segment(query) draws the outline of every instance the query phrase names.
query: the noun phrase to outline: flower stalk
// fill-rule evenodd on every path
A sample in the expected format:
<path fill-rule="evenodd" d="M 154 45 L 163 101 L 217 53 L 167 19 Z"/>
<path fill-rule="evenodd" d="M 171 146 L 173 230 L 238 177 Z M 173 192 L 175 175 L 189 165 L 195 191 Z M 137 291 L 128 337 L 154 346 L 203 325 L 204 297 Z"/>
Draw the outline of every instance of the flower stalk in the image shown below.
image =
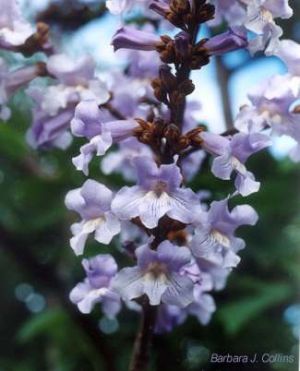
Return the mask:
<path fill-rule="evenodd" d="M 156 318 L 157 316 L 157 311 L 158 307 L 150 305 L 148 300 L 146 298 L 142 306 L 143 308 L 142 312 L 140 328 L 137 333 L 135 341 L 131 360 L 129 368 L 129 371 L 146 371 L 148 367 L 150 356 L 151 347 Z"/>

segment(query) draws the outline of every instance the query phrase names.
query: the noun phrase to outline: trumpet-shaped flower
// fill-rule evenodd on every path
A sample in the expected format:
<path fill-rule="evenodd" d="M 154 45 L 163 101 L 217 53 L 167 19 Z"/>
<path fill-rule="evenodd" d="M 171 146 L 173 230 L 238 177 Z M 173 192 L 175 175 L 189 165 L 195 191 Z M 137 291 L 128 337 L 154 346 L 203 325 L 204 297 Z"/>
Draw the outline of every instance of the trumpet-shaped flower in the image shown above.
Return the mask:
<path fill-rule="evenodd" d="M 185 247 L 179 247 L 167 241 L 163 241 L 158 247 L 156 251 L 152 250 L 148 245 L 144 245 L 136 249 L 137 266 L 133 267 L 123 268 L 116 276 L 113 281 L 112 286 L 120 295 L 125 300 L 131 300 L 139 297 L 143 295 L 147 295 L 151 305 L 158 305 L 161 303 L 185 307 L 193 301 L 193 281 L 187 276 L 180 274 L 180 269 L 190 262 L 191 256 L 190 251 Z"/>
<path fill-rule="evenodd" d="M 116 216 L 111 211 L 112 192 L 105 186 L 93 180 L 87 180 L 82 187 L 69 192 L 66 197 L 65 202 L 68 209 L 73 210 L 80 214 L 82 222 L 73 224 L 71 228 L 73 235 L 70 241 L 71 246 L 76 255 L 82 255 L 86 241 L 89 234 L 94 233 L 97 241 L 104 244 L 109 244 L 114 236 L 120 232 L 120 223 Z"/>
<path fill-rule="evenodd" d="M 111 290 L 111 284 L 112 278 L 116 275 L 118 267 L 113 257 L 108 254 L 98 255 L 90 259 L 83 259 L 82 264 L 87 277 L 83 282 L 77 284 L 75 288 L 71 291 L 70 296 L 71 301 L 76 304 L 81 312 L 86 314 L 91 312 L 96 303 L 101 303 L 102 309 L 104 313 L 107 317 L 112 318 L 120 311 L 121 307 L 120 297 L 115 292 Z"/>
<path fill-rule="evenodd" d="M 179 167 L 175 164 L 157 166 L 155 162 L 149 157 L 137 157 L 132 160 L 137 169 L 138 185 L 131 187 L 123 187 L 116 195 L 112 203 L 112 211 L 122 220 L 129 220 L 133 218 L 139 217 L 141 221 L 146 227 L 151 229 L 156 227 L 160 218 L 166 215 L 173 219 L 189 224 L 194 220 L 194 212 L 199 206 L 199 198 L 190 188 L 181 188 L 182 177 Z"/>

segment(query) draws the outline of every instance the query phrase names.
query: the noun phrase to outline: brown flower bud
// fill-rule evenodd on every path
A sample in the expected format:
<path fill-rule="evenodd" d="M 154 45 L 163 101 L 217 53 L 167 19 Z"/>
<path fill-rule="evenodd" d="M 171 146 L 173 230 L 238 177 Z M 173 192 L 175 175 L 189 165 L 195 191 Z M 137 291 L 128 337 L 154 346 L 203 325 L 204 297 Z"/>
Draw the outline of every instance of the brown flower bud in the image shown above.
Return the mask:
<path fill-rule="evenodd" d="M 162 102 L 168 105 L 168 99 L 167 92 L 159 78 L 155 78 L 151 83 L 151 85 L 154 90 L 154 94 L 157 100 Z"/>
<path fill-rule="evenodd" d="M 182 16 L 183 15 L 188 13 L 191 11 L 190 4 L 189 0 L 171 0 L 170 3 L 170 10 L 175 13 Z"/>
<path fill-rule="evenodd" d="M 203 142 L 203 140 L 200 136 L 199 134 L 205 130 L 205 128 L 201 126 L 192 130 L 187 133 L 186 134 L 186 135 L 189 139 L 190 140 L 190 144 L 197 147 L 201 146 Z"/>
<path fill-rule="evenodd" d="M 296 105 L 298 106 L 294 107 L 293 111 L 291 112 L 295 114 L 300 114 L 300 105 Z"/>
<path fill-rule="evenodd" d="M 36 67 L 37 75 L 43 77 L 44 77 L 49 75 L 47 69 L 46 63 L 42 62 L 38 62 L 36 63 Z"/>
<path fill-rule="evenodd" d="M 175 125 L 174 124 L 169 124 L 165 130 L 164 135 L 170 144 L 171 143 L 177 143 L 180 137 L 180 132 L 179 128 Z"/>
<path fill-rule="evenodd" d="M 215 14 L 215 8 L 213 5 L 209 4 L 204 4 L 204 2 L 202 1 L 195 1 L 196 5 L 196 21 L 199 23 L 204 23 L 214 18 Z"/>
<path fill-rule="evenodd" d="M 29 57 L 33 55 L 35 53 L 39 51 L 43 50 L 44 45 L 48 42 L 49 30 L 49 26 L 44 23 L 41 22 L 37 23 L 37 28 L 36 32 L 27 39 L 24 44 L 18 47 L 18 51 L 20 51 L 24 56 Z"/>
<path fill-rule="evenodd" d="M 171 92 L 172 91 L 176 88 L 177 84 L 177 80 L 175 76 L 172 74 L 171 69 L 170 67 L 166 65 L 161 65 L 159 71 L 160 80 L 163 86 L 167 92 Z"/>
<path fill-rule="evenodd" d="M 161 42 L 156 46 L 156 50 L 159 52 L 161 60 L 165 63 L 169 64 L 170 63 L 174 63 L 176 59 L 175 60 L 176 54 L 175 49 L 174 42 L 170 37 L 166 35 L 162 35 L 161 38 Z"/>
<path fill-rule="evenodd" d="M 190 94 L 195 90 L 195 86 L 192 81 L 193 80 L 187 79 L 181 83 L 178 88 L 179 91 L 186 96 Z"/>

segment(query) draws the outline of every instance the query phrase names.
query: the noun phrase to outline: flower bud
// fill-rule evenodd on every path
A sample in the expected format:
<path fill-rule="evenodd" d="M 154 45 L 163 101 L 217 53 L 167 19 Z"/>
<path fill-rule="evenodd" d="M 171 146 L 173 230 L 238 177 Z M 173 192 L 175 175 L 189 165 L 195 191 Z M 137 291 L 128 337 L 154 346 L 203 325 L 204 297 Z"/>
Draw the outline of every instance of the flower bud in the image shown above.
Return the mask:
<path fill-rule="evenodd" d="M 115 51 L 122 48 L 129 49 L 138 50 L 151 51 L 156 50 L 156 47 L 162 42 L 159 36 L 152 33 L 135 29 L 131 27 L 121 27 L 116 33 L 113 37 L 112 42 Z"/>
<path fill-rule="evenodd" d="M 244 28 L 240 27 L 233 27 L 227 31 L 211 38 L 203 45 L 207 50 L 209 55 L 220 55 L 239 49 L 244 48 L 248 45 L 246 32 L 245 32 Z"/>

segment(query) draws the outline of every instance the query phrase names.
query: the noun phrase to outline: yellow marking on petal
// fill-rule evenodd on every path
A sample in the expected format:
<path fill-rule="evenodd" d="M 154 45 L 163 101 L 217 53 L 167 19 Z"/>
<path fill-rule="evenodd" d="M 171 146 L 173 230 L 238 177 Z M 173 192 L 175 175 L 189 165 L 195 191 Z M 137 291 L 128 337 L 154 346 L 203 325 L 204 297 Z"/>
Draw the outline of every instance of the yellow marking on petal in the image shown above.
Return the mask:
<path fill-rule="evenodd" d="M 231 247 L 230 246 L 230 239 L 228 237 L 216 230 L 213 230 L 211 233 L 211 234 L 215 241 L 222 245 L 223 246 L 227 248 Z"/>
<path fill-rule="evenodd" d="M 99 217 L 85 222 L 83 226 L 83 232 L 90 233 L 92 231 L 96 230 L 101 224 L 105 222 L 105 221 L 104 217 Z"/>
<path fill-rule="evenodd" d="M 237 171 L 242 174 L 246 173 L 246 168 L 236 157 L 232 156 L 231 159 L 231 163 L 233 168 Z"/>

